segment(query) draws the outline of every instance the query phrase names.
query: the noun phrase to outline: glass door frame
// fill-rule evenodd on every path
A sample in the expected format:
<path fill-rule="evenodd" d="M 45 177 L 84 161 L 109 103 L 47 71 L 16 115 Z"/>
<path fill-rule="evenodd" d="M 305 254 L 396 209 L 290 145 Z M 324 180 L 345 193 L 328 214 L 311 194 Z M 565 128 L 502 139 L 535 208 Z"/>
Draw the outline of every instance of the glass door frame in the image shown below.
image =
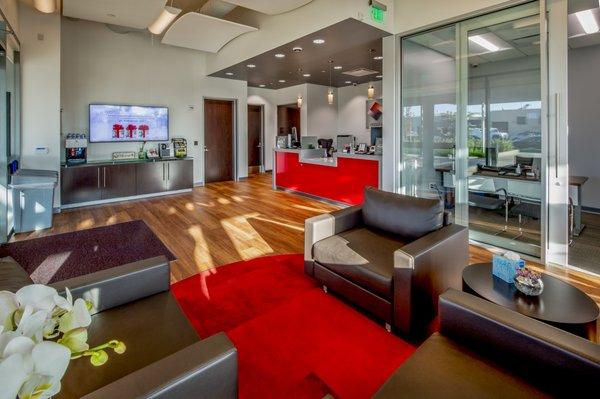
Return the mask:
<path fill-rule="evenodd" d="M 456 151 L 455 166 L 456 170 L 455 181 L 456 198 L 455 209 L 455 223 L 465 226 L 469 226 L 469 187 L 468 164 L 469 159 L 468 138 L 468 114 L 469 92 L 469 48 L 468 33 L 475 30 L 516 20 L 537 16 L 541 12 L 539 7 L 535 2 L 521 5 L 473 18 L 459 23 L 456 31 L 457 55 L 457 124 L 455 141 Z M 546 240 L 546 217 L 543 206 L 546 202 L 546 184 L 543 177 L 541 180 L 541 223 L 540 258 L 544 257 L 544 244 Z M 541 171 L 544 178 L 547 174 L 546 163 L 544 159 L 544 143 L 542 143 L 542 160 Z M 543 75 L 540 79 L 542 91 L 540 95 L 543 99 Z M 546 136 L 542 125 L 542 140 Z M 542 120 L 544 120 L 544 108 L 542 104 Z"/>
<path fill-rule="evenodd" d="M 541 134 L 541 171 L 543 175 L 541 181 L 541 256 L 540 261 L 544 264 L 552 263 L 567 268 L 568 234 L 568 134 L 558 134 L 562 132 L 568 133 L 567 104 L 567 18 L 568 0 L 539 0 L 489 12 L 468 20 L 442 24 L 422 30 L 399 35 L 395 45 L 398 50 L 399 60 L 402 61 L 402 42 L 404 38 L 452 25 L 456 26 L 456 41 L 457 45 L 456 74 L 457 111 L 455 144 L 456 148 L 455 160 L 455 220 L 457 224 L 468 226 L 468 186 L 467 179 L 468 153 L 467 136 L 459 133 L 466 131 L 467 121 L 468 86 L 467 75 L 459 54 L 467 54 L 466 49 L 468 42 L 465 31 L 476 29 L 477 24 L 490 25 L 534 15 L 540 15 L 540 32 Z M 397 87 L 395 91 L 399 104 L 395 111 L 398 124 L 395 130 L 399 147 L 395 161 L 397 165 L 402 165 L 404 161 L 402 149 L 402 63 L 399 62 Z M 398 170 L 400 175 L 394 179 L 397 192 L 403 192 L 405 183 L 401 166 Z"/>

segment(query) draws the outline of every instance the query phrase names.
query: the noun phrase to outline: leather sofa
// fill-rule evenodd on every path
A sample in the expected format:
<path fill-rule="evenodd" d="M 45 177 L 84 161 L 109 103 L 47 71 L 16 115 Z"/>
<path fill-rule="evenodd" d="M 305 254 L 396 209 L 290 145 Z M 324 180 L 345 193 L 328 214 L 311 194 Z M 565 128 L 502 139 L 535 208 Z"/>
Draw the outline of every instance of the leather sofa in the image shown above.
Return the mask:
<path fill-rule="evenodd" d="M 75 299 L 80 297 L 93 301 L 92 325 L 88 328 L 90 347 L 115 339 L 123 341 L 128 349 L 121 356 L 111 352 L 107 363 L 99 367 L 92 366 L 86 358 L 72 361 L 62 381 L 62 388 L 56 398 L 174 398 L 237 398 L 237 350 L 223 332 L 201 340 L 189 323 L 170 292 L 170 265 L 165 257 L 161 256 L 105 270 L 52 284 L 57 290 L 62 291 L 68 286 Z M 0 290 L 16 291 L 21 287 L 32 283 L 27 273 L 11 258 L 3 258 L 0 262 Z"/>
<path fill-rule="evenodd" d="M 468 263 L 468 233 L 466 228 L 448 223 L 443 204 L 441 200 L 417 198 L 383 191 L 366 187 L 363 204 L 307 219 L 305 223 L 305 272 L 316 279 L 326 289 L 334 292 L 368 311 L 385 322 L 388 329 L 392 327 L 404 335 L 423 336 L 437 313 L 437 297 L 450 287 L 460 289 L 462 271 Z"/>
<path fill-rule="evenodd" d="M 523 398 L 566 397 L 585 397 L 597 391 L 600 372 L 600 346 L 585 339 L 464 292 L 450 290 L 439 297 L 440 330 L 425 341 L 401 367 L 397 369 L 375 395 L 375 399 L 402 398 Z"/>

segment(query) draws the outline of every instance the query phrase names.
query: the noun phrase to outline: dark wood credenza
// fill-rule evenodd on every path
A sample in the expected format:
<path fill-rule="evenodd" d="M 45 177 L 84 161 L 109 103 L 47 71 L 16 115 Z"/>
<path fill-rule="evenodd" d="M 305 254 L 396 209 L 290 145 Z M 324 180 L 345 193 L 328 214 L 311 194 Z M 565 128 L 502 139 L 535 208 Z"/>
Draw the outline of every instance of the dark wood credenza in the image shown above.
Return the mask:
<path fill-rule="evenodd" d="M 182 159 L 161 159 L 155 160 L 94 162 L 80 165 L 69 166 L 63 165 L 61 169 L 61 205 L 69 207 L 91 203 L 152 194 L 162 194 L 190 189 L 193 187 L 193 159 L 189 158 Z"/>

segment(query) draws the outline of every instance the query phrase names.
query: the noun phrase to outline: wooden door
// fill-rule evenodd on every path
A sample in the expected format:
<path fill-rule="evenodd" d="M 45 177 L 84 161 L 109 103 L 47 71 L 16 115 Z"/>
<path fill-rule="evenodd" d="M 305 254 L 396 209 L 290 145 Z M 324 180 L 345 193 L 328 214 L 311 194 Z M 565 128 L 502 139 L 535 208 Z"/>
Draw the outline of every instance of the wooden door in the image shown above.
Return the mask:
<path fill-rule="evenodd" d="M 233 171 L 234 164 L 233 147 L 233 120 L 234 104 L 232 101 L 216 100 L 207 100 L 204 101 L 204 126 L 205 158 L 204 162 L 205 178 L 205 183 L 233 180 L 234 176 Z"/>
<path fill-rule="evenodd" d="M 101 198 L 101 167 L 95 166 L 89 166 L 62 167 L 61 171 L 61 203 L 64 205 L 100 200 Z"/>
<path fill-rule="evenodd" d="M 175 161 L 169 161 L 166 166 L 167 168 L 167 190 L 170 191 L 187 189 L 191 189 L 193 186 L 193 160 L 177 160 Z"/>
<path fill-rule="evenodd" d="M 140 163 L 136 165 L 136 190 L 138 195 L 157 193 L 162 192 L 166 190 L 166 168 L 165 166 L 166 162 L 147 162 L 145 163 Z"/>
<path fill-rule="evenodd" d="M 132 196 L 136 195 L 136 164 L 124 164 L 122 165 L 109 165 L 101 167 L 102 189 L 102 199 L 107 199 Z"/>
<path fill-rule="evenodd" d="M 260 172 L 260 168 L 262 165 L 262 122 L 262 107 L 258 105 L 248 105 L 248 172 L 251 174 Z"/>

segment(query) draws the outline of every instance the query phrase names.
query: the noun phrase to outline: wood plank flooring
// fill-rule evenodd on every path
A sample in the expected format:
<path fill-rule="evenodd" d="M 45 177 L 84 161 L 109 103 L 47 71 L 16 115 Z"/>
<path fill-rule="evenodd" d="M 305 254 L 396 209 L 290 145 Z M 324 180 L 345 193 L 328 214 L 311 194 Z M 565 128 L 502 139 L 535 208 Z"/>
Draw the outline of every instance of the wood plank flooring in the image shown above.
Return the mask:
<path fill-rule="evenodd" d="M 334 210 L 335 206 L 285 192 L 271 190 L 271 174 L 258 174 L 240 182 L 223 182 L 195 188 L 192 193 L 68 210 L 54 216 L 54 228 L 38 232 L 16 235 L 12 240 L 20 240 L 118 223 L 138 219 L 143 219 L 179 259 L 172 264 L 172 281 L 178 281 L 201 271 L 238 261 L 266 255 L 303 252 L 304 231 L 304 220 L 312 216 Z M 548 268 L 528 262 L 528 264 L 574 284 L 600 303 L 600 278 L 580 272 L 558 268 Z M 470 263 L 489 262 L 492 254 L 481 247 L 471 246 Z"/>

